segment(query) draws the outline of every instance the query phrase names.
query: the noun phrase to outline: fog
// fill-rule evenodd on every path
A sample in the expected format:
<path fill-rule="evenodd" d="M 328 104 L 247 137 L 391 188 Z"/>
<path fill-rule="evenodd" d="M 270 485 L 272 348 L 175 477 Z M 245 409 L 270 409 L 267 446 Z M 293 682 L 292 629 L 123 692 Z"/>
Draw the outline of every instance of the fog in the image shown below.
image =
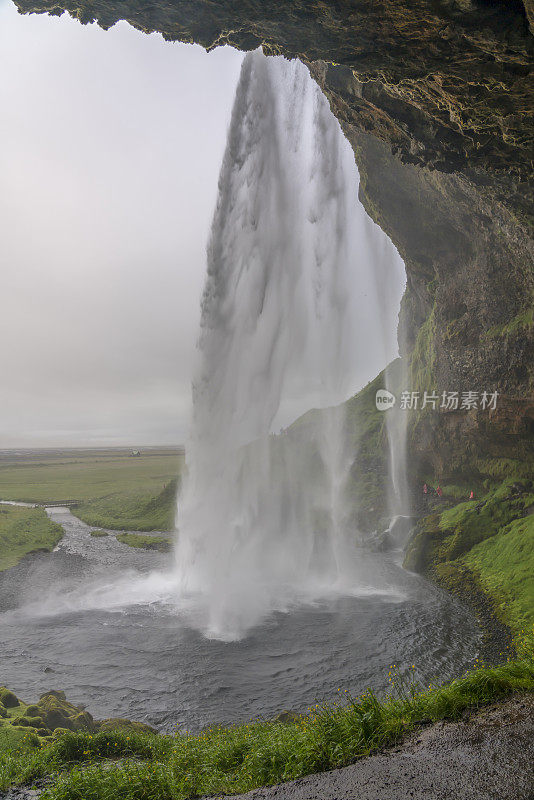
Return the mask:
<path fill-rule="evenodd" d="M 1 138 L 0 163 L 0 447 L 178 444 L 186 440 L 191 404 L 190 386 L 199 318 L 199 301 L 205 274 L 205 249 L 216 196 L 218 177 L 242 54 L 225 47 L 207 54 L 198 46 L 166 43 L 159 34 L 145 35 L 121 22 L 106 33 L 95 25 L 83 26 L 68 17 L 20 16 L 12 4 L 0 0 L 0 80 Z"/>

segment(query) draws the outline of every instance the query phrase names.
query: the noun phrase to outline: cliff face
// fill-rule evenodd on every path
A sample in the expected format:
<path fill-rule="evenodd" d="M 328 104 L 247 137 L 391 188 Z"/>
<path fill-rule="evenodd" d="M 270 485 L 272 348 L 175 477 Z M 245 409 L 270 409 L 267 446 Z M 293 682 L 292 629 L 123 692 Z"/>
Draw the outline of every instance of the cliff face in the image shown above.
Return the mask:
<path fill-rule="evenodd" d="M 209 49 L 225 43 L 247 51 L 261 45 L 266 53 L 302 58 L 321 86 L 354 149 L 361 176 L 360 196 L 372 218 L 388 233 L 405 260 L 409 280 L 400 322 L 403 354 L 412 361 L 409 391 L 498 391 L 500 395 L 496 412 L 457 411 L 412 414 L 412 450 L 420 456 L 422 468 L 440 474 L 470 468 L 484 458 L 531 457 L 534 434 L 534 357 L 532 205 L 532 100 L 529 66 L 532 60 L 531 1 L 507 0 L 292 0 L 87 0 L 15 0 L 21 12 L 70 13 L 84 23 L 96 20 L 105 28 L 123 18 L 142 31 L 160 31 L 167 39 L 198 43 Z"/>

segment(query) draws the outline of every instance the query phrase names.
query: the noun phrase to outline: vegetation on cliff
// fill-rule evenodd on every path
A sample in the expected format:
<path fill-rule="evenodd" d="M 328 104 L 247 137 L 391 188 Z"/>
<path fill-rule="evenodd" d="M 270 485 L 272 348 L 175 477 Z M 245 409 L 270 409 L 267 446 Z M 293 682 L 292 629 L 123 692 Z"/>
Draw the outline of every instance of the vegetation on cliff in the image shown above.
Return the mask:
<path fill-rule="evenodd" d="M 469 490 L 460 486 L 444 486 L 445 500 L 434 504 L 432 512 L 421 519 L 406 554 L 405 566 L 430 577 L 451 591 L 467 597 L 470 585 L 477 587 L 490 599 L 495 615 L 510 628 L 516 639 L 520 641 L 525 630 L 531 629 L 534 621 L 534 488 L 531 480 L 509 477 L 496 484 L 493 479 L 487 479 L 474 500 L 458 503 L 453 498 L 460 490 L 466 498 Z M 510 470 L 511 466 L 508 460 L 501 468 Z M 518 464 L 517 469 L 521 474 L 526 465 Z M 489 462 L 486 467 L 496 469 L 496 463 Z"/>

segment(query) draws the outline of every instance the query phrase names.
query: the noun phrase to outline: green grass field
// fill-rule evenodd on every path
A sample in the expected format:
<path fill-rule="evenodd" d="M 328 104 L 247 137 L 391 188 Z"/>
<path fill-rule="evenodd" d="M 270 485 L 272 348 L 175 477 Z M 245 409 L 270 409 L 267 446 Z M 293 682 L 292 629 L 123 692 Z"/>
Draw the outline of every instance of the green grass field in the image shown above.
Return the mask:
<path fill-rule="evenodd" d="M 114 450 L 30 452 L 17 456 L 4 453 L 0 460 L 0 499 L 42 503 L 77 503 L 74 513 L 91 526 L 122 530 L 171 530 L 174 526 L 177 484 L 184 468 L 184 454 L 175 450 L 148 450 L 133 458 L 129 451 Z"/>
<path fill-rule="evenodd" d="M 61 527 L 48 518 L 44 509 L 7 506 L 0 506 L 0 572 L 16 565 L 26 554 L 40 550 L 51 551 L 60 540 L 63 532 Z"/>
<path fill-rule="evenodd" d="M 39 453 L 17 461 L 8 457 L 0 459 L 0 499 L 42 503 L 53 502 L 90 501 L 113 494 L 153 496 L 159 494 L 170 480 L 177 478 L 183 468 L 184 455 L 175 451 L 145 451 L 138 457 L 133 457 L 127 452 L 110 451 L 64 451 L 62 455 Z"/>

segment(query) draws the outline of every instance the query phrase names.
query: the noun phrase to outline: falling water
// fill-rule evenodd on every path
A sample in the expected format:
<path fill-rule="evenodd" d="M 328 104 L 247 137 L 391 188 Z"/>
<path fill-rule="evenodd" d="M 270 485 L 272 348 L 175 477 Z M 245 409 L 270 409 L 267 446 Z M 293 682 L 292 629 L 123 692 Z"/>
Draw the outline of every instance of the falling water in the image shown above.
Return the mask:
<path fill-rule="evenodd" d="M 398 255 L 383 233 L 370 221 L 357 199 L 358 179 L 353 153 L 325 99 L 301 62 L 263 56 L 259 51 L 245 57 L 231 120 L 208 251 L 208 273 L 202 301 L 199 365 L 193 391 L 194 409 L 193 428 L 188 453 L 188 474 L 178 506 L 177 570 L 181 593 L 194 599 L 200 614 L 195 624 L 213 638 L 236 639 L 271 611 L 336 590 L 349 591 L 365 580 L 349 569 L 345 481 L 353 454 L 347 451 L 343 401 L 375 375 L 396 353 L 396 314 L 403 286 L 404 269 Z M 326 409 L 310 427 L 305 418 L 276 436 L 271 432 L 313 406 Z"/>

